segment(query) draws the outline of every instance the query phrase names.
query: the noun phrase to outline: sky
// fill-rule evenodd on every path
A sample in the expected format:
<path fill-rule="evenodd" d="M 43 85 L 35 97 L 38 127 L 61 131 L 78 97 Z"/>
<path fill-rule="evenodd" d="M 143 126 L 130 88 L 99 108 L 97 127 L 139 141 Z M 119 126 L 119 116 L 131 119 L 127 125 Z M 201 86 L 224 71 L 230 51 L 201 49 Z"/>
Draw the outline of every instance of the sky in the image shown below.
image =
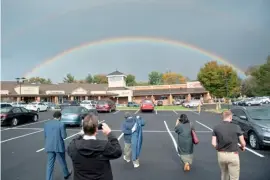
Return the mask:
<path fill-rule="evenodd" d="M 192 79 L 196 79 L 198 71 L 205 63 L 216 59 L 184 47 L 171 45 L 154 41 L 144 42 L 125 41 L 116 43 L 104 43 L 77 49 L 58 58 L 54 61 L 38 68 L 32 72 L 33 68 L 63 52 L 86 43 L 114 38 L 133 37 L 149 37 L 161 39 L 167 39 L 187 43 L 226 59 L 231 64 L 243 70 L 250 66 L 264 63 L 270 52 L 270 0 L 249 1 L 245 0 L 224 0 L 220 1 L 210 0 L 80 0 L 26 0 L 22 1 L 14 0 L 2 0 L 1 33 L 1 80 L 13 80 L 17 77 L 29 76 L 27 77 L 37 76 L 50 79 L 54 82 L 61 82 L 67 73 L 71 73 L 77 79 L 83 79 L 89 74 L 107 74 L 116 70 L 120 71 L 126 74 L 132 73 L 136 76 L 137 81 L 147 81 L 149 72 L 156 70 L 161 72 L 172 71 L 179 73 Z"/>

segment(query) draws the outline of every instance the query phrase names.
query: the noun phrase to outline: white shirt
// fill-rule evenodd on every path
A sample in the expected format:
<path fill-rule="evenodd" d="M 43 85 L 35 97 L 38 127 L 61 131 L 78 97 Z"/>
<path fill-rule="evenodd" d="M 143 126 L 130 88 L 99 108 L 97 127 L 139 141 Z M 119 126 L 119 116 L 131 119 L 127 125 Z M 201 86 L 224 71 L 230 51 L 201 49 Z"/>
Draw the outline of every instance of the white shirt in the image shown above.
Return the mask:
<path fill-rule="evenodd" d="M 96 136 L 94 136 L 84 135 L 83 138 L 85 140 L 90 140 L 91 139 L 96 140 Z"/>

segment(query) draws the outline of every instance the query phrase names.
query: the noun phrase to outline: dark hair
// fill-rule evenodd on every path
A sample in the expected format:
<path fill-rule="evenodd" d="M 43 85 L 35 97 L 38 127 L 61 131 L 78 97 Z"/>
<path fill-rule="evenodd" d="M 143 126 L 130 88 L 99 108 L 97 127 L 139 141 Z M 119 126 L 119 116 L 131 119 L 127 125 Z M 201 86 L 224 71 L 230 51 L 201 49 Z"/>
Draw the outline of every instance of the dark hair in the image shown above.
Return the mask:
<path fill-rule="evenodd" d="M 96 133 L 98 126 L 98 119 L 96 115 L 92 113 L 89 114 L 84 118 L 83 123 L 83 129 L 84 133 L 88 135 L 92 135 Z"/>
<path fill-rule="evenodd" d="M 181 114 L 179 120 L 182 124 L 185 124 L 190 122 L 186 114 Z"/>
<path fill-rule="evenodd" d="M 54 111 L 53 117 L 59 119 L 62 115 L 60 111 L 56 111 L 55 113 Z"/>

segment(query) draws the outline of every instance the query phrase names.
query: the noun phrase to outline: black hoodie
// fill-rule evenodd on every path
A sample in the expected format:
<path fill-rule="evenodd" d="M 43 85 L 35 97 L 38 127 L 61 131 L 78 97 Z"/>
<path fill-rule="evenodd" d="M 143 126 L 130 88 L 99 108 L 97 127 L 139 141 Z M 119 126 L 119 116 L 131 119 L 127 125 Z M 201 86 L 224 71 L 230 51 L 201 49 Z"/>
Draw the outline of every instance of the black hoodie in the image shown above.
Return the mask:
<path fill-rule="evenodd" d="M 108 136 L 108 140 L 94 140 L 92 139 L 88 140 L 84 140 L 82 136 L 80 136 L 72 140 L 68 147 L 68 154 L 71 158 L 73 163 L 74 173 L 74 180 L 113 180 L 113 177 L 111 169 L 110 160 L 119 158 L 122 154 L 122 150 L 118 140 L 111 132 Z"/>

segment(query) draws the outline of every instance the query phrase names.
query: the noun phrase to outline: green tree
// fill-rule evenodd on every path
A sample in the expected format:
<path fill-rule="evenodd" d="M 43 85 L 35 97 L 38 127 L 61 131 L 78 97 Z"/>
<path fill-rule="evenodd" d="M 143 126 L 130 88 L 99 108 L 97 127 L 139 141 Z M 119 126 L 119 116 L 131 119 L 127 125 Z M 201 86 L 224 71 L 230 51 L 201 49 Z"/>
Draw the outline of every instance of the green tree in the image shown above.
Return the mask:
<path fill-rule="evenodd" d="M 49 79 L 47 79 L 39 77 L 33 77 L 27 80 L 29 81 L 27 82 L 32 83 L 46 84 L 50 84 L 53 82 Z"/>
<path fill-rule="evenodd" d="M 234 97 L 239 95 L 240 93 L 240 84 L 241 82 L 237 75 L 236 71 L 233 70 L 232 67 L 225 65 L 219 65 L 216 61 L 213 61 L 206 63 L 203 68 L 201 68 L 197 76 L 198 79 L 202 84 L 206 90 L 216 97 L 220 98 L 225 97 L 227 96 L 227 87 L 228 89 L 228 95 L 230 97 Z"/>
<path fill-rule="evenodd" d="M 132 86 L 136 85 L 136 83 L 135 76 L 131 74 L 128 74 L 126 78 L 126 85 L 128 86 Z"/>
<path fill-rule="evenodd" d="M 150 84 L 147 82 L 136 82 L 136 86 L 148 86 Z"/>
<path fill-rule="evenodd" d="M 149 73 L 148 76 L 149 84 L 152 85 L 158 85 L 162 84 L 162 73 L 155 71 L 153 71 Z"/>
<path fill-rule="evenodd" d="M 85 82 L 90 84 L 93 83 L 93 78 L 91 74 L 88 74 L 86 78 L 85 77 Z"/>
<path fill-rule="evenodd" d="M 74 76 L 72 76 L 69 72 L 66 76 L 65 78 L 64 76 L 63 82 L 66 83 L 75 83 L 76 81 Z"/>
<path fill-rule="evenodd" d="M 256 87 L 257 85 L 254 77 L 252 76 L 249 77 L 243 80 L 241 87 L 241 91 L 242 95 L 245 95 L 249 97 L 253 97 L 257 94 L 255 93 Z"/>
<path fill-rule="evenodd" d="M 186 81 L 185 77 L 178 73 L 172 72 L 167 72 L 162 75 L 162 80 L 164 84 L 178 84 L 185 83 Z"/>
<path fill-rule="evenodd" d="M 257 85 L 254 91 L 255 91 L 255 94 L 259 96 L 270 96 L 270 56 L 268 56 L 265 64 L 262 65 L 256 70 L 251 74 L 255 79 L 255 81 Z"/>
<path fill-rule="evenodd" d="M 96 74 L 98 75 L 94 75 L 93 78 L 93 83 L 100 84 L 107 84 L 108 82 L 108 77 L 107 79 L 106 75 L 100 74 Z"/>

